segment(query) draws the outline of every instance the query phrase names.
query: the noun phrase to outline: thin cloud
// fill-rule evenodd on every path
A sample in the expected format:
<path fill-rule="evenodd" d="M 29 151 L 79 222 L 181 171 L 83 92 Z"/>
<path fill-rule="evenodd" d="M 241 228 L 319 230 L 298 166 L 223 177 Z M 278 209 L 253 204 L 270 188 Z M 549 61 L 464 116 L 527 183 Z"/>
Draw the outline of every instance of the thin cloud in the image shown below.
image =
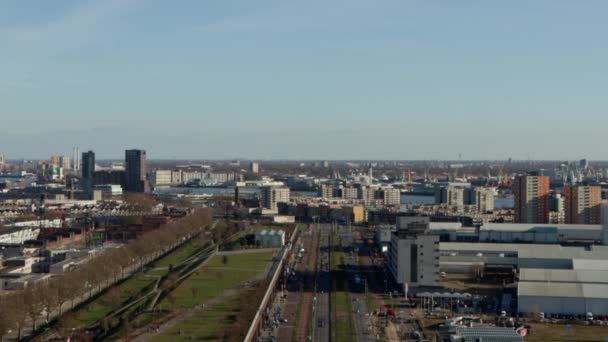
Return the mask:
<path fill-rule="evenodd" d="M 11 27 L 0 30 L 0 38 L 6 42 L 12 42 L 18 44 L 49 44 L 63 46 L 74 43 L 75 38 L 81 39 L 96 31 L 116 16 L 126 12 L 134 6 L 139 0 L 92 0 L 76 7 L 71 8 L 62 16 L 56 19 L 38 25 L 25 27 Z"/>

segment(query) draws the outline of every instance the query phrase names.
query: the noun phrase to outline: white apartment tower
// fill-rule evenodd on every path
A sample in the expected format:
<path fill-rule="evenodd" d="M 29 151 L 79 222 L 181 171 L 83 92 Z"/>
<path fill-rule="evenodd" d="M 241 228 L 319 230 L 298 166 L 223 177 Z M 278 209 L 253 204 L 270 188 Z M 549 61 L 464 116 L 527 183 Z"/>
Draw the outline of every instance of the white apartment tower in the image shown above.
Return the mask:
<path fill-rule="evenodd" d="M 260 203 L 262 208 L 274 210 L 278 209 L 277 203 L 285 203 L 289 202 L 290 198 L 290 192 L 289 188 L 285 187 L 269 186 L 265 186 L 260 188 L 260 196 L 261 194 Z"/>

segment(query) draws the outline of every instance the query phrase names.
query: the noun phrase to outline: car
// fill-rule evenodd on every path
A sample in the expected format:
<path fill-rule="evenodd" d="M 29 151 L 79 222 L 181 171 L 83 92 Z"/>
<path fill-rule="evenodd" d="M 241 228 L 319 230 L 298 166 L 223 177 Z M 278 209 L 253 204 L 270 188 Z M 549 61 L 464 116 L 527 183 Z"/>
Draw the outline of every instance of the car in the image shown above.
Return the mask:
<path fill-rule="evenodd" d="M 319 319 L 317 323 L 319 323 L 316 325 L 320 328 L 323 328 L 325 324 L 325 323 L 324 319 Z"/>
<path fill-rule="evenodd" d="M 276 320 L 278 320 L 278 322 L 283 323 L 287 323 L 288 321 L 287 319 L 280 317 Z"/>

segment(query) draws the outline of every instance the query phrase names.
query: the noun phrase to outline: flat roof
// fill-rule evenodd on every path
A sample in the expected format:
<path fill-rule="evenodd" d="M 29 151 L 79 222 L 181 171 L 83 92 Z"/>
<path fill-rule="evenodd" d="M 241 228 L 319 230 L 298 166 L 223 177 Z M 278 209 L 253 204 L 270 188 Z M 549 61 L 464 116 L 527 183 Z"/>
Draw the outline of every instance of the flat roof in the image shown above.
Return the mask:
<path fill-rule="evenodd" d="M 583 283 L 587 283 L 608 284 L 608 270 L 596 270 L 574 269 L 549 269 L 527 268 L 521 268 L 519 275 L 520 281 L 548 282 Z"/>
<path fill-rule="evenodd" d="M 580 259 L 603 260 L 608 259 L 608 246 L 593 245 L 590 249 L 583 247 L 566 247 L 554 244 L 525 244 L 503 243 L 482 243 L 444 242 L 440 242 L 440 251 L 456 251 L 490 253 L 502 253 L 517 252 L 519 258 L 542 259 Z"/>
<path fill-rule="evenodd" d="M 608 284 L 569 283 L 534 282 L 519 281 L 518 286 L 518 296 L 525 296 L 550 297 L 586 298 L 608 299 Z"/>
<path fill-rule="evenodd" d="M 487 223 L 481 226 L 481 230 L 492 230 L 515 231 L 527 231 L 536 228 L 554 228 L 558 230 L 601 230 L 603 225 L 576 224 L 530 224 L 508 223 Z"/>

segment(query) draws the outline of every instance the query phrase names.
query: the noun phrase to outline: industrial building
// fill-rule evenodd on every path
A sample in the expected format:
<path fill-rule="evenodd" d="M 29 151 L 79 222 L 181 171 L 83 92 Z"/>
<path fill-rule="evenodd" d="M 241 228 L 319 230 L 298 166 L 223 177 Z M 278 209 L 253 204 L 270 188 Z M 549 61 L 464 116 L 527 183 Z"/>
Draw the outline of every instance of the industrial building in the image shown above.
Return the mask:
<path fill-rule="evenodd" d="M 285 243 L 285 232 L 282 230 L 263 230 L 256 233 L 255 238 L 256 245 L 263 247 L 282 247 Z"/>
<path fill-rule="evenodd" d="M 439 282 L 439 237 L 429 233 L 429 219 L 426 217 L 404 217 L 401 221 L 401 228 L 391 234 L 391 242 L 388 259 L 388 267 L 395 281 L 399 284 L 403 284 L 407 283 L 411 286 L 438 286 Z"/>

